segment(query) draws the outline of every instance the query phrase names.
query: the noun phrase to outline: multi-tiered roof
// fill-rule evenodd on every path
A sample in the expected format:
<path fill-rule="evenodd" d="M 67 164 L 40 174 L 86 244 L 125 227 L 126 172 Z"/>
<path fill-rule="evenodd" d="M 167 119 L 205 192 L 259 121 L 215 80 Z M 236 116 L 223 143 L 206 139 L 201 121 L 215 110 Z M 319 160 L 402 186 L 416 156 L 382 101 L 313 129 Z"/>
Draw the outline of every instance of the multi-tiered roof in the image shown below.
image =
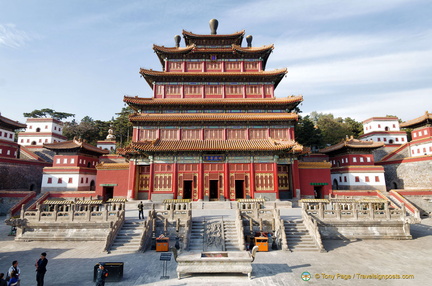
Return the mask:
<path fill-rule="evenodd" d="M 183 31 L 185 47 L 180 47 L 180 36 L 175 37 L 176 47 L 153 46 L 154 50 L 163 66 L 163 71 L 156 71 L 149 69 L 140 69 L 140 73 L 153 90 L 153 98 L 145 98 L 124 96 L 124 101 L 136 112 L 129 117 L 136 128 L 146 126 L 272 126 L 290 129 L 298 119 L 298 115 L 293 112 L 303 100 L 302 96 L 291 96 L 275 99 L 274 90 L 287 72 L 287 69 L 265 70 L 267 60 L 274 47 L 270 45 L 257 48 L 251 46 L 252 36 L 246 36 L 248 47 L 242 47 L 242 42 L 245 32 L 243 31 L 219 36 L 214 28 L 211 35 L 201 35 Z M 135 139 L 129 147 L 119 151 L 121 153 L 168 151 L 278 151 L 302 152 L 302 147 L 295 142 L 293 133 L 285 138 L 273 138 L 269 136 L 262 138 L 243 138 L 246 140 L 228 140 L 228 138 L 218 138 L 210 141 L 202 140 L 184 140 L 184 138 L 170 139 L 134 137 Z"/>

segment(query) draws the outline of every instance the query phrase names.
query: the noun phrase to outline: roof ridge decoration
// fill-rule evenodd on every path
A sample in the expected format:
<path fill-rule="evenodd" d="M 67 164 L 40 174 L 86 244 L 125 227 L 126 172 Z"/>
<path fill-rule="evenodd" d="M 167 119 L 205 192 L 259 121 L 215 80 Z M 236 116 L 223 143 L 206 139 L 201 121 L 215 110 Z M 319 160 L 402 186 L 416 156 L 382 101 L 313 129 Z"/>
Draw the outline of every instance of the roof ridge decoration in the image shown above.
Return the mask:
<path fill-rule="evenodd" d="M 182 31 L 182 35 L 185 36 L 195 37 L 197 38 L 204 37 L 202 38 L 209 37 L 219 38 L 228 37 L 232 38 L 241 37 L 239 36 L 243 37 L 245 33 L 245 30 L 241 30 L 233 33 L 231 34 L 197 34 L 190 31 L 187 31 L 183 29 Z"/>

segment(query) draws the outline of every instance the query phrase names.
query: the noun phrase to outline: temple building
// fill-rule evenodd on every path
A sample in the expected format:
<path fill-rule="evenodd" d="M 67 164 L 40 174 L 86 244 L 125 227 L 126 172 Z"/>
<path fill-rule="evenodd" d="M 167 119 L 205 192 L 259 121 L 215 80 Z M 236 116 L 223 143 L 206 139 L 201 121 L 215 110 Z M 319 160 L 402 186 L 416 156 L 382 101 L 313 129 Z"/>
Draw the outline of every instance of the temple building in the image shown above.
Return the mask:
<path fill-rule="evenodd" d="M 23 146 L 29 146 L 35 148 L 41 148 L 43 144 L 47 144 L 66 141 L 67 139 L 62 133 L 63 126 L 62 122 L 56 119 L 52 118 L 28 118 L 26 121 L 27 126 L 26 130 L 18 134 L 18 143 Z"/>
<path fill-rule="evenodd" d="M 432 162 L 432 114 L 426 111 L 425 114 L 419 117 L 405 122 L 401 124 L 401 128 L 407 128 L 412 129 L 411 134 L 411 141 L 394 150 L 385 156 L 377 163 L 384 167 L 388 189 L 406 189 L 410 190 L 417 189 L 428 189 L 432 188 L 432 170 L 431 166 Z"/>
<path fill-rule="evenodd" d="M 399 119 L 396 117 L 373 117 L 363 121 L 363 126 L 364 134 L 359 136 L 360 140 L 369 141 L 382 142 L 388 147 L 392 146 L 397 147 L 403 144 L 407 143 L 407 136 L 405 131 L 401 131 L 400 128 Z"/>
<path fill-rule="evenodd" d="M 320 152 L 328 155 L 332 164 L 331 174 L 332 186 L 332 190 L 376 190 L 385 191 L 386 189 L 384 173 L 384 168 L 381 166 L 375 165 L 374 158 L 372 151 L 383 146 L 384 142 L 363 141 L 350 137 L 339 143 L 320 150 Z"/>
<path fill-rule="evenodd" d="M 132 144 L 118 152 L 129 159 L 129 180 L 128 191 L 132 198 L 158 200 L 169 199 L 214 200 L 234 200 L 243 198 L 288 199 L 301 194 L 298 156 L 303 153 L 303 147 L 295 141 L 294 126 L 298 118 L 296 108 L 303 100 L 302 96 L 275 97 L 275 89 L 286 74 L 287 69 L 265 70 L 267 60 L 274 46 L 252 47 L 252 36 L 246 36 L 247 46 L 242 46 L 245 31 L 224 35 L 216 34 L 217 20 L 211 20 L 211 35 L 201 35 L 186 31 L 182 33 L 186 47 L 180 47 L 180 36 L 175 36 L 175 47 L 153 46 L 154 50 L 162 65 L 162 72 L 142 68 L 139 72 L 153 90 L 152 98 L 133 97 L 125 96 L 123 101 L 136 111 L 129 117 L 134 126 Z"/>
<path fill-rule="evenodd" d="M 10 119 L 0 115 L 0 157 L 13 158 L 18 158 L 19 146 L 15 141 L 15 130 L 26 128 L 26 125 Z"/>
<path fill-rule="evenodd" d="M 45 167 L 43 171 L 42 186 L 42 192 L 53 191 L 96 191 L 96 179 L 97 173 L 96 166 L 99 162 L 99 157 L 103 155 L 109 153 L 109 151 L 100 149 L 81 140 L 73 139 L 74 140 L 49 144 L 44 144 L 43 147 L 52 151 L 56 153 L 55 154 L 52 167 Z"/>
<path fill-rule="evenodd" d="M 0 190 L 19 191 L 40 191 L 42 174 L 42 169 L 50 164 L 27 148 L 19 145 L 16 141 L 15 131 L 26 128 L 26 124 L 21 123 L 0 115 Z"/>

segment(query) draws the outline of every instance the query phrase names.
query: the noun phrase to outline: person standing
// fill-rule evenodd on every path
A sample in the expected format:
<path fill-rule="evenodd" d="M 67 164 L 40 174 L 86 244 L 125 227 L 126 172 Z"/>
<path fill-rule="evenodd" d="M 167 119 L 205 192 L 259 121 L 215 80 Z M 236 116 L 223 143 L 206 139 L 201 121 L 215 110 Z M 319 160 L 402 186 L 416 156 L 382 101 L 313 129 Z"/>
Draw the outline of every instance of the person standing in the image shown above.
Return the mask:
<path fill-rule="evenodd" d="M 4 273 L 0 273 L 0 286 L 7 286 L 7 283 L 5 279 L 4 281 Z"/>
<path fill-rule="evenodd" d="M 7 275 L 7 277 L 12 277 L 12 273 L 15 272 L 17 280 L 19 281 L 20 280 L 19 276 L 20 278 L 20 270 L 18 266 L 18 260 L 17 262 L 16 260 L 12 262 L 12 266 L 9 269 Z"/>
<path fill-rule="evenodd" d="M 142 200 L 138 205 L 139 215 L 139 219 L 144 219 L 144 214 L 143 212 L 144 206 L 142 202 Z"/>
<path fill-rule="evenodd" d="M 36 276 L 37 286 L 43 286 L 44 284 L 44 276 L 47 270 L 46 269 L 46 268 L 48 261 L 46 258 L 47 254 L 44 252 L 42 253 L 41 254 L 40 259 L 36 262 L 35 267 L 36 265 L 36 272 L 37 272 Z"/>
<path fill-rule="evenodd" d="M 8 282 L 7 286 L 18 286 L 19 284 L 19 282 L 17 274 L 15 271 L 12 271 L 11 275 L 10 276 L 9 282 Z"/>
<path fill-rule="evenodd" d="M 108 275 L 108 271 L 105 268 L 105 264 L 103 263 L 99 263 L 99 267 L 97 271 L 96 280 L 96 286 L 104 286 L 105 284 L 105 280 Z"/>

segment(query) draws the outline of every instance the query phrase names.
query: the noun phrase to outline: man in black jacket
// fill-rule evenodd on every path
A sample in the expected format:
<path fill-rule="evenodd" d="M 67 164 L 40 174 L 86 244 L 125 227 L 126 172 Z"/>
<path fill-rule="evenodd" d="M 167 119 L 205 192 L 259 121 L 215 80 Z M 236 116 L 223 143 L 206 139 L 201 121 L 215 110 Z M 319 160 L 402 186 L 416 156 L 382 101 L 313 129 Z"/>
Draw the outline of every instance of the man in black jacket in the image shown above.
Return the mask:
<path fill-rule="evenodd" d="M 104 286 L 105 284 L 105 279 L 108 275 L 108 271 L 105 268 L 105 267 L 104 263 L 99 263 L 99 267 L 97 271 L 96 278 L 96 286 Z"/>
<path fill-rule="evenodd" d="M 48 262 L 47 258 L 46 260 L 46 255 L 47 255 L 44 251 L 41 255 L 40 259 L 36 262 L 35 267 L 36 265 L 36 272 L 37 272 L 36 276 L 37 286 L 43 286 L 44 284 L 44 276 L 47 270 L 46 271 L 46 266 Z"/>

